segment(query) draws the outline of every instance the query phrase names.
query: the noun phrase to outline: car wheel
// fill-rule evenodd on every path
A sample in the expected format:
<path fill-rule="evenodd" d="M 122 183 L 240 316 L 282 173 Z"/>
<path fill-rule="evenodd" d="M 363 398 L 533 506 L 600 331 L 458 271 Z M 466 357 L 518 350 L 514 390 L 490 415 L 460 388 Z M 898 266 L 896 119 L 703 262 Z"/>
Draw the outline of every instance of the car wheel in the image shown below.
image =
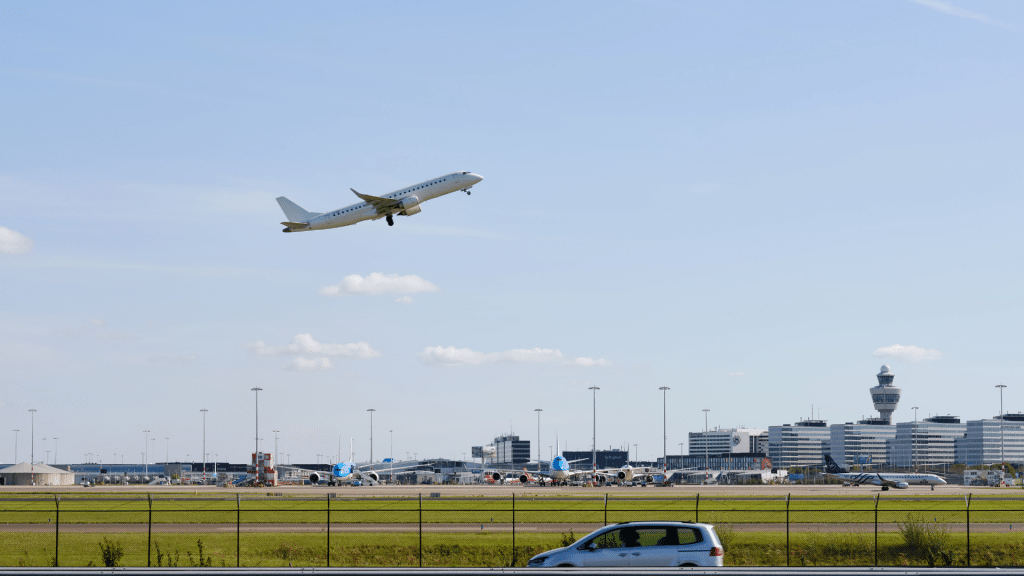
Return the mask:
<path fill-rule="evenodd" d="M 681 567 L 697 567 L 697 565 L 692 563 L 686 563 L 688 564 L 683 564 L 679 566 Z"/>

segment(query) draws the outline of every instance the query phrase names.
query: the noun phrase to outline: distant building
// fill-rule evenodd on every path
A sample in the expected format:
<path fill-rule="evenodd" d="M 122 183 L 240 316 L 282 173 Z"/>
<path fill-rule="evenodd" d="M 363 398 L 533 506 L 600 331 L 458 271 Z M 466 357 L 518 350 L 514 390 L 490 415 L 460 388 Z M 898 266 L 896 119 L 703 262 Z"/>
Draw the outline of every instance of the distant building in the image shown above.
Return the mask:
<path fill-rule="evenodd" d="M 830 426 L 830 455 L 840 466 L 849 469 L 855 466 L 865 466 L 880 467 L 888 464 L 888 443 L 896 438 L 897 428 L 882 418 L 869 418 L 856 423 L 834 424 Z"/>
<path fill-rule="evenodd" d="M 995 464 L 1003 461 L 1019 463 L 1024 461 L 1024 414 L 1004 414 L 1001 421 L 998 415 L 990 419 L 970 421 L 966 423 L 965 436 L 954 440 L 955 461 L 969 466 Z"/>
<path fill-rule="evenodd" d="M 596 453 L 598 469 L 613 468 L 620 468 L 626 465 L 628 461 L 628 452 L 620 449 L 613 449 L 609 450 L 598 450 Z M 580 470 L 586 470 L 591 468 L 591 464 L 593 453 L 592 451 L 563 451 L 562 454 L 567 461 L 582 460 L 571 465 L 573 469 Z"/>
<path fill-rule="evenodd" d="M 75 477 L 73 472 L 56 468 L 45 464 L 31 464 L 23 462 L 0 470 L 0 485 L 24 485 L 47 486 L 63 486 L 74 485 Z"/>
<path fill-rule="evenodd" d="M 821 467 L 823 463 L 823 456 L 826 450 L 830 449 L 831 435 L 824 420 L 804 420 L 792 425 L 770 426 L 768 430 L 769 444 L 769 457 L 773 465 L 777 468 L 804 467 Z"/>
<path fill-rule="evenodd" d="M 518 465 L 525 464 L 530 461 L 530 440 L 521 440 L 518 435 L 506 435 L 497 437 L 494 440 L 495 456 L 490 462 L 494 464 L 505 465 Z"/>
<path fill-rule="evenodd" d="M 707 454 L 717 455 L 729 453 L 741 453 L 745 454 L 763 452 L 764 448 L 762 440 L 767 440 L 767 432 L 763 429 L 735 428 L 721 428 L 704 432 L 689 432 L 688 454 L 692 456 L 703 456 Z"/>
<path fill-rule="evenodd" d="M 957 416 L 933 416 L 917 422 L 903 422 L 896 425 L 897 430 L 896 437 L 889 444 L 889 460 L 892 465 L 906 468 L 950 464 L 955 462 L 955 441 L 966 434 L 966 424 L 961 423 Z"/>

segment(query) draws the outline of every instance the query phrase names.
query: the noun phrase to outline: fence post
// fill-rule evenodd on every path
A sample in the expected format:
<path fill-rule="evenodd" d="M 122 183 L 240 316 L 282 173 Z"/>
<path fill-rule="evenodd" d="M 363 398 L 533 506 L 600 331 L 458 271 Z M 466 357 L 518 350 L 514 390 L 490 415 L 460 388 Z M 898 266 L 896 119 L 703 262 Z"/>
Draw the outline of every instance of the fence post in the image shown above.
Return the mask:
<path fill-rule="evenodd" d="M 971 558 L 970 535 L 970 507 L 972 494 L 968 493 L 965 497 L 966 507 L 966 520 L 967 538 L 966 561 L 968 567 L 971 567 Z"/>
<path fill-rule="evenodd" d="M 878 509 L 880 492 L 875 494 L 874 519 L 874 564 L 877 568 L 878 564 Z"/>
<path fill-rule="evenodd" d="M 54 566 L 59 568 L 59 539 L 60 517 L 59 509 L 60 497 L 58 493 L 55 497 L 55 518 L 56 522 L 55 527 L 55 549 Z"/>
<path fill-rule="evenodd" d="M 608 524 L 607 516 L 608 514 L 608 495 L 607 491 L 604 495 L 604 525 L 607 526 Z"/>
<path fill-rule="evenodd" d="M 152 493 L 147 493 L 148 501 L 148 524 L 147 547 L 147 567 L 151 567 L 152 533 Z"/>
<path fill-rule="evenodd" d="M 700 492 L 696 493 L 695 508 L 695 522 L 699 524 L 699 512 Z"/>
<path fill-rule="evenodd" d="M 422 520 L 423 514 L 422 497 L 422 493 L 419 493 L 419 567 L 422 568 L 423 564 L 423 548 L 422 544 L 423 526 L 423 522 Z"/>
<path fill-rule="evenodd" d="M 331 509 L 330 505 L 331 501 L 331 495 L 327 494 L 327 559 L 327 567 L 330 568 L 330 555 L 331 545 L 330 541 L 331 535 L 331 528 L 330 515 Z"/>
<path fill-rule="evenodd" d="M 236 493 L 236 567 L 240 567 L 240 493 Z"/>
<path fill-rule="evenodd" d="M 787 567 L 791 566 L 790 565 L 790 498 L 791 494 L 786 494 L 786 535 L 787 549 L 786 549 Z"/>
<path fill-rule="evenodd" d="M 515 491 L 512 494 L 512 558 L 511 567 L 514 567 L 516 562 L 516 542 L 515 519 Z"/>

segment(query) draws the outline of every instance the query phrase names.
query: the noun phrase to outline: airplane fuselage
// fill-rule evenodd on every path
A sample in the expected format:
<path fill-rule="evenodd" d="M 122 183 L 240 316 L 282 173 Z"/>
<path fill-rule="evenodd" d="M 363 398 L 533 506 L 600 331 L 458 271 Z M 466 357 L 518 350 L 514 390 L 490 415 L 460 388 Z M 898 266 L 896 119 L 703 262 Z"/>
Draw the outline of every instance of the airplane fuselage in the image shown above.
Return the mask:
<path fill-rule="evenodd" d="M 348 226 L 367 220 L 375 220 L 386 217 L 397 215 L 410 216 L 421 211 L 420 205 L 429 200 L 457 191 L 466 191 L 483 178 L 471 172 L 453 172 L 377 197 L 396 202 L 394 206 L 382 209 L 367 201 L 354 204 L 328 212 L 313 215 L 308 221 L 308 226 L 300 228 L 294 227 L 285 228 L 284 232 L 295 232 L 327 229 Z"/>
<path fill-rule="evenodd" d="M 906 473 L 826 473 L 838 479 L 855 484 L 869 484 L 883 486 L 889 486 L 897 488 L 907 488 L 912 485 L 922 485 L 926 486 L 947 484 L 944 480 L 936 475 L 932 474 Z"/>

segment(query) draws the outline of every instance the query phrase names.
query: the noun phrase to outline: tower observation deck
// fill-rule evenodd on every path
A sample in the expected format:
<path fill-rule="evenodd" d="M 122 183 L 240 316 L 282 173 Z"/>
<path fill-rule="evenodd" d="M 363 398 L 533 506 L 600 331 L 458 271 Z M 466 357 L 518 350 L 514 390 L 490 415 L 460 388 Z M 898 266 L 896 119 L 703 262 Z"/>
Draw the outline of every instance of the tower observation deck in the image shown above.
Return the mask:
<path fill-rule="evenodd" d="M 878 386 L 871 388 L 870 391 L 875 409 L 879 412 L 880 418 L 890 425 L 892 414 L 896 409 L 900 399 L 901 389 L 893 385 L 893 381 L 895 376 L 890 370 L 889 365 L 882 365 L 880 373 L 877 374 Z"/>

